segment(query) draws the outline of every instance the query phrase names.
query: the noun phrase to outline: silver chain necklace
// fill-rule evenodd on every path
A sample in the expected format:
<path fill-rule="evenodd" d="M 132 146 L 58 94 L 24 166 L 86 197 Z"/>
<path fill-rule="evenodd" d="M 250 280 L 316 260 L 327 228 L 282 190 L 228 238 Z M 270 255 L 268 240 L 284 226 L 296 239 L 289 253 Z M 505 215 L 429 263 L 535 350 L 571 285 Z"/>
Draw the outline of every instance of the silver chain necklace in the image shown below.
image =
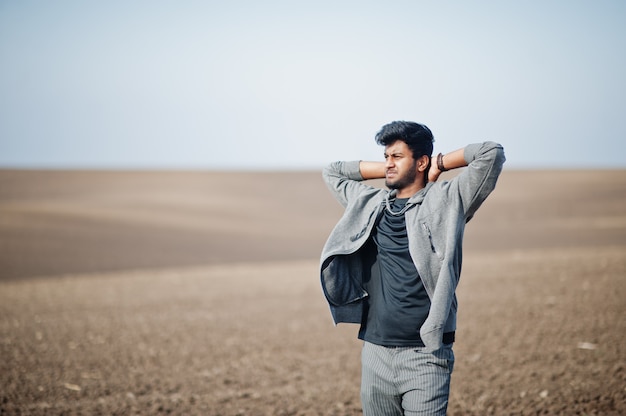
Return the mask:
<path fill-rule="evenodd" d="M 391 207 L 391 202 L 395 201 L 395 197 L 390 200 L 389 195 L 390 194 L 388 194 L 385 200 L 386 206 L 386 208 L 389 213 L 394 216 L 398 216 L 402 215 L 410 208 L 414 205 L 414 204 L 407 202 L 404 206 L 400 211 L 394 212 Z"/>

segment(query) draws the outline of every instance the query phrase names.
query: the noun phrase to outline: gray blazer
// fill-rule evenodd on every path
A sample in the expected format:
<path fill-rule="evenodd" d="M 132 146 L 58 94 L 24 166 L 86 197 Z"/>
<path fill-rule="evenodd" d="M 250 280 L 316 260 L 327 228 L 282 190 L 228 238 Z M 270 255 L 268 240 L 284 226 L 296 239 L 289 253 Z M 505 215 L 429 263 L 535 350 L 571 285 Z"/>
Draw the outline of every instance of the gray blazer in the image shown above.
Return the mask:
<path fill-rule="evenodd" d="M 416 205 L 405 213 L 410 254 L 431 301 L 429 315 L 420 330 L 421 339 L 427 349 L 432 351 L 441 348 L 443 333 L 455 331 L 457 304 L 455 292 L 460 276 L 462 257 L 462 242 L 465 225 L 495 187 L 505 159 L 502 146 L 493 142 L 469 144 L 464 150 L 464 157 L 469 166 L 450 181 L 429 182 L 427 186 L 411 197 L 407 203 Z M 359 161 L 330 163 L 323 171 L 323 178 L 334 196 L 345 208 L 344 214 L 332 231 L 323 249 L 320 264 L 322 290 L 328 302 L 334 322 L 360 323 L 363 311 L 363 301 L 368 295 L 362 286 L 362 262 L 359 250 L 369 237 L 388 196 L 393 197 L 395 192 L 373 187 L 365 184 L 359 170 Z"/>

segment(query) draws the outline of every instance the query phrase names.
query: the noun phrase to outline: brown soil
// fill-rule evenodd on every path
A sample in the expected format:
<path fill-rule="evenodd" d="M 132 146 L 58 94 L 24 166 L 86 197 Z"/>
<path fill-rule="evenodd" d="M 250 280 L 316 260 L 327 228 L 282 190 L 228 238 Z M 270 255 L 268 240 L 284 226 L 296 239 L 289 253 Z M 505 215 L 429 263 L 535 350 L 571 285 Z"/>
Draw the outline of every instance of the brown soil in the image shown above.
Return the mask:
<path fill-rule="evenodd" d="M 357 326 L 333 326 L 319 287 L 317 261 L 323 241 L 342 211 L 327 193 L 317 172 L 235 173 L 219 172 L 68 172 L 0 171 L 0 415 L 125 415 L 129 414 L 230 415 L 359 415 L 360 342 L 356 338 Z M 505 171 L 496 190 L 467 227 L 462 280 L 459 287 L 460 313 L 449 415 L 626 415 L 626 319 L 626 171 L 558 172 Z"/>

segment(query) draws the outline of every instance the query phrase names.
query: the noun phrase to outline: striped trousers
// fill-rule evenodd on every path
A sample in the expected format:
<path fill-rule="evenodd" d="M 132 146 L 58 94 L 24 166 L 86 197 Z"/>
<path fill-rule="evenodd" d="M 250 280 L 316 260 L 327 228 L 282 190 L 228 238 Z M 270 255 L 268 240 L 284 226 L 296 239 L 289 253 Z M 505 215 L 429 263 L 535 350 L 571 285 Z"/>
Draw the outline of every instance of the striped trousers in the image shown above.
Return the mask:
<path fill-rule="evenodd" d="M 364 416 L 419 415 L 446 415 L 450 386 L 450 379 L 454 364 L 454 354 L 452 350 L 452 344 L 446 344 L 439 350 L 427 353 L 423 347 L 385 347 L 365 342 L 362 351 L 362 365 L 361 398 Z"/>

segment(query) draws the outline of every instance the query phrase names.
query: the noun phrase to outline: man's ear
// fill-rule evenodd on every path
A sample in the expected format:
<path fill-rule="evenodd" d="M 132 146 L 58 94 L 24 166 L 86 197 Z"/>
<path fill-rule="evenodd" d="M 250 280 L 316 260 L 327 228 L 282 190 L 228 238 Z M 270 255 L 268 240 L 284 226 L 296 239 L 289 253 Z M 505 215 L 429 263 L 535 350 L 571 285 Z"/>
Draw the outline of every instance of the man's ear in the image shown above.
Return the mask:
<path fill-rule="evenodd" d="M 427 155 L 422 155 L 417 161 L 417 167 L 419 172 L 425 172 L 428 167 L 430 161 L 430 157 Z"/>

